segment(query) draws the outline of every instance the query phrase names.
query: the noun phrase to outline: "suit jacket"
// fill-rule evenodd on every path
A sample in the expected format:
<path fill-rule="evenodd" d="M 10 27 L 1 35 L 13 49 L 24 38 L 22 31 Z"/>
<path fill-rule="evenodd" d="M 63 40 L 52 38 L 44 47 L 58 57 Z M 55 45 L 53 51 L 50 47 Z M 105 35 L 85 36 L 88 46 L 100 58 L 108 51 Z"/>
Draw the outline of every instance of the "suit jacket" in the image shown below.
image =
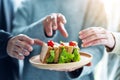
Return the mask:
<path fill-rule="evenodd" d="M 12 26 L 13 12 L 13 5 L 11 4 L 13 4 L 11 0 L 0 0 L 0 29 L 2 29 L 8 32 L 11 32 Z"/>
<path fill-rule="evenodd" d="M 12 36 L 8 32 L 10 32 L 12 26 L 11 25 L 13 14 L 13 8 L 11 2 L 11 0 L 0 0 L 0 80 L 18 80 L 19 76 L 19 69 L 18 60 L 15 59 L 10 57 L 10 56 L 7 55 L 6 49 L 8 41 Z M 7 32 L 5 32 L 6 30 Z"/>

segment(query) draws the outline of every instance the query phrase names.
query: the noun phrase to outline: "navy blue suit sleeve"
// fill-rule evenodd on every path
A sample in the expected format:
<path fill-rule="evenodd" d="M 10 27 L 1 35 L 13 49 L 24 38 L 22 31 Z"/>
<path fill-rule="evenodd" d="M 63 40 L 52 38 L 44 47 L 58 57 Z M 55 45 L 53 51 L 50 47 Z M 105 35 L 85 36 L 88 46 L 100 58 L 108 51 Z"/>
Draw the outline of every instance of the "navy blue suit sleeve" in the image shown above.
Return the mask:
<path fill-rule="evenodd" d="M 0 59 L 8 56 L 7 53 L 7 49 L 6 51 L 7 45 L 7 44 L 9 40 L 12 36 L 11 34 L 2 30 L 0 30 Z"/>

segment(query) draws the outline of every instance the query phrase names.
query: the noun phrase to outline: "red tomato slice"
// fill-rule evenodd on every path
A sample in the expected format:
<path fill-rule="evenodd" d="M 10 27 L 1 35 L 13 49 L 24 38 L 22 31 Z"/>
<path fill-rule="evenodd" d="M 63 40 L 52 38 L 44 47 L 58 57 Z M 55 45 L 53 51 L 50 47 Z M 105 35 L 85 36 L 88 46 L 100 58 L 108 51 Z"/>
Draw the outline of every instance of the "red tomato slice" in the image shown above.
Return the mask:
<path fill-rule="evenodd" d="M 54 45 L 54 41 L 50 40 L 47 42 L 48 46 L 49 46 L 53 47 Z"/>
<path fill-rule="evenodd" d="M 78 44 L 74 41 L 70 41 L 69 44 L 69 46 L 76 46 Z"/>

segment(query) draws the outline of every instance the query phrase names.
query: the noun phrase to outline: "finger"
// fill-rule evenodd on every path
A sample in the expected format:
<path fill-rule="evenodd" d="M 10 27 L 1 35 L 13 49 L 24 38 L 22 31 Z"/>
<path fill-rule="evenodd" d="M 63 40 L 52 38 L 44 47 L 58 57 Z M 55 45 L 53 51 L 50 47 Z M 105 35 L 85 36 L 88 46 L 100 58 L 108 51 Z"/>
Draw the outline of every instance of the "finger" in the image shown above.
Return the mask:
<path fill-rule="evenodd" d="M 60 13 L 58 13 L 57 18 L 58 21 L 64 23 L 62 24 L 66 24 L 67 21 L 66 20 L 65 16 L 64 16 Z"/>
<path fill-rule="evenodd" d="M 18 46 L 14 46 L 13 51 L 14 51 L 18 53 L 22 53 L 22 49 Z"/>
<path fill-rule="evenodd" d="M 17 59 L 23 60 L 24 58 L 24 56 L 23 55 L 19 55 L 19 52 L 18 54 L 15 50 L 13 53 L 13 57 Z"/>
<path fill-rule="evenodd" d="M 25 49 L 29 51 L 30 53 L 33 49 L 32 46 L 25 42 L 21 41 L 18 40 L 15 44 L 15 45 L 20 47 L 21 49 Z"/>
<path fill-rule="evenodd" d="M 91 28 L 90 28 L 80 31 L 79 36 L 80 34 L 80 39 L 83 39 L 89 36 L 96 34 L 105 34 L 106 32 L 103 28 L 97 27 L 93 27 Z"/>
<path fill-rule="evenodd" d="M 57 14 L 53 13 L 51 16 L 52 24 L 53 30 L 56 30 L 57 28 Z"/>
<path fill-rule="evenodd" d="M 43 24 L 44 26 L 45 32 L 48 36 L 52 36 L 52 32 L 53 34 L 52 29 L 53 31 L 52 26 L 51 17 L 49 16 L 48 16 Z"/>
<path fill-rule="evenodd" d="M 58 29 L 60 32 L 64 37 L 68 37 L 68 34 L 65 28 L 63 23 L 59 22 L 58 23 Z"/>
<path fill-rule="evenodd" d="M 92 66 L 92 65 L 91 61 L 90 63 L 86 64 L 86 66 Z"/>
<path fill-rule="evenodd" d="M 41 46 L 43 45 L 43 41 L 42 41 L 38 39 L 34 39 L 34 43 Z"/>
<path fill-rule="evenodd" d="M 14 47 L 14 50 L 12 50 L 23 55 L 27 56 L 31 53 L 29 52 L 28 51 L 28 50 L 21 48 L 18 46 Z"/>
<path fill-rule="evenodd" d="M 91 42 L 84 44 L 82 44 L 82 47 L 86 47 L 98 45 L 106 45 L 108 41 L 105 39 L 98 39 L 100 40 L 95 40 Z"/>
<path fill-rule="evenodd" d="M 25 35 L 21 34 L 17 37 L 17 38 L 22 41 L 24 41 L 31 45 L 34 44 L 34 40 Z"/>
<path fill-rule="evenodd" d="M 28 56 L 30 53 L 28 50 L 24 49 L 22 49 L 22 53 L 26 56 Z"/>
<path fill-rule="evenodd" d="M 106 39 L 107 41 L 107 36 L 106 35 L 108 34 L 94 34 L 96 35 L 92 35 L 83 39 L 82 42 L 85 44 L 91 42 L 95 40 L 102 39 Z"/>

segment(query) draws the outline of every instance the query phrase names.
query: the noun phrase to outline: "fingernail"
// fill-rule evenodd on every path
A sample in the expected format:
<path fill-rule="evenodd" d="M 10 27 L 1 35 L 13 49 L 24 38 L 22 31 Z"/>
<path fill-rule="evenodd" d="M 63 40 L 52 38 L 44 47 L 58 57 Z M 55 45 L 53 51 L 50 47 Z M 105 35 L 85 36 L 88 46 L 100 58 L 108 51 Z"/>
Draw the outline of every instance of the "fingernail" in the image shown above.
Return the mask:
<path fill-rule="evenodd" d="M 84 40 L 81 41 L 84 42 Z"/>
<path fill-rule="evenodd" d="M 86 42 L 86 40 L 82 40 L 82 42 Z"/>
<path fill-rule="evenodd" d="M 34 43 L 34 39 L 32 39 L 30 43 L 32 46 Z"/>
<path fill-rule="evenodd" d="M 58 14 L 58 17 L 62 16 L 60 15 L 62 14 Z"/>
<path fill-rule="evenodd" d="M 84 44 L 80 45 L 83 47 L 87 47 L 88 46 Z"/>
<path fill-rule="evenodd" d="M 66 34 L 65 36 L 67 39 L 68 35 L 68 34 Z"/>
<path fill-rule="evenodd" d="M 81 30 L 79 33 L 80 34 L 82 34 Z"/>
<path fill-rule="evenodd" d="M 63 22 L 64 24 L 67 23 L 66 19 L 64 19 Z"/>
<path fill-rule="evenodd" d="M 48 36 L 52 36 L 52 32 L 48 32 Z"/>
<path fill-rule="evenodd" d="M 23 50 L 23 52 L 30 51 L 34 50 L 33 49 L 33 47 L 31 45 L 30 47 Z"/>
<path fill-rule="evenodd" d="M 56 30 L 58 28 L 55 26 L 53 26 L 53 29 Z"/>
<path fill-rule="evenodd" d="M 80 46 L 84 47 L 83 44 Z"/>
<path fill-rule="evenodd" d="M 21 60 L 22 60 L 26 57 L 22 56 L 17 57 Z"/>
<path fill-rule="evenodd" d="M 92 44 L 90 43 L 85 45 L 87 46 L 86 47 L 92 46 Z"/>
<path fill-rule="evenodd" d="M 80 35 L 79 38 L 82 39 L 83 37 L 84 36 Z"/>
<path fill-rule="evenodd" d="M 30 53 L 26 50 L 23 51 L 25 51 L 24 54 L 26 56 L 30 55 L 28 54 Z"/>

